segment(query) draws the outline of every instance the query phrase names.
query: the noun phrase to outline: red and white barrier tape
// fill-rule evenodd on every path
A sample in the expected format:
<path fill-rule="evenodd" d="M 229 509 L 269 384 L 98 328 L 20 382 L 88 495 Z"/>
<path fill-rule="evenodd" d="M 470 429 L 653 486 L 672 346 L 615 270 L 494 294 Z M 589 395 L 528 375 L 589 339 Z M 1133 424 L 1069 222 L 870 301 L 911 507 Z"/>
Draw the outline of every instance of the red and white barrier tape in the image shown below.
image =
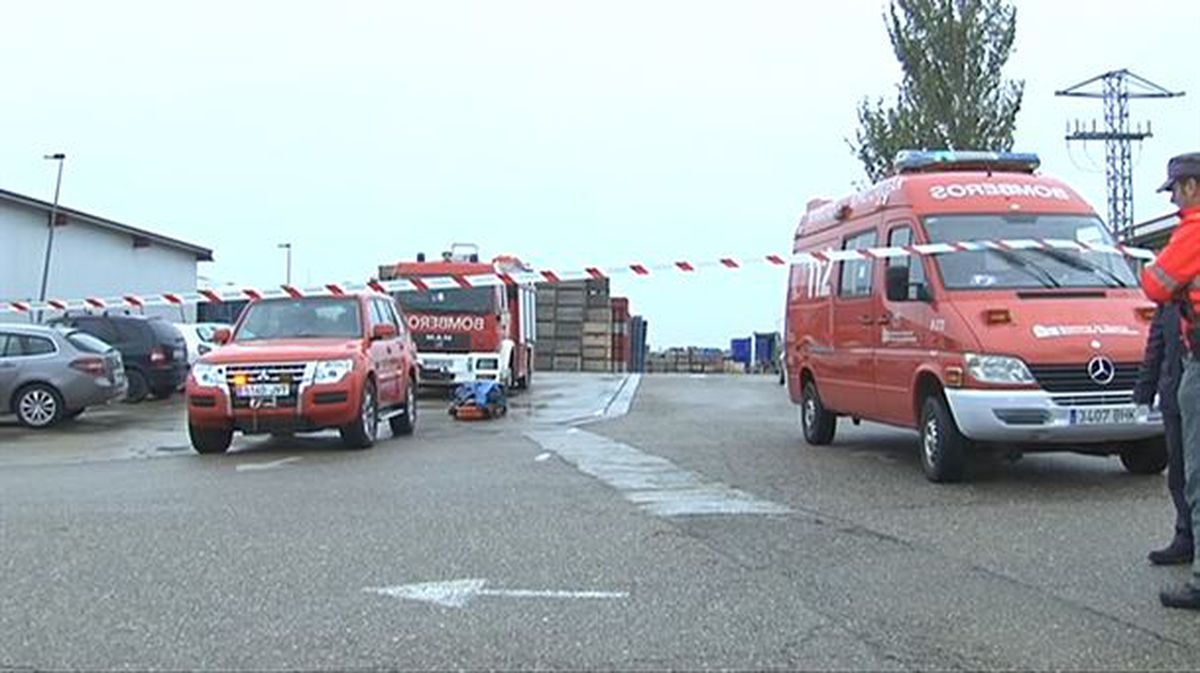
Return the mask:
<path fill-rule="evenodd" d="M 842 261 L 933 255 L 992 250 L 1059 249 L 1114 254 L 1149 260 L 1156 258 L 1151 250 L 1117 245 L 1091 244 L 1065 239 L 1012 239 L 930 244 L 849 250 L 830 250 L 790 255 L 769 255 L 751 260 L 728 258 L 702 262 L 682 261 L 652 265 L 635 263 L 617 267 L 588 267 L 581 270 L 559 271 L 547 269 L 518 272 L 407 278 L 383 281 L 332 283 L 317 287 L 303 288 L 293 285 L 284 285 L 274 288 L 206 289 L 113 297 L 86 297 L 74 300 L 20 301 L 0 301 L 0 313 L 128 308 L 140 309 L 155 306 L 180 306 L 202 303 L 320 295 L 333 296 L 364 291 L 385 293 L 540 283 L 555 283 L 625 275 L 646 276 L 656 272 L 692 273 L 707 268 L 731 270 L 758 264 L 780 267 L 791 265 L 818 265 Z"/>

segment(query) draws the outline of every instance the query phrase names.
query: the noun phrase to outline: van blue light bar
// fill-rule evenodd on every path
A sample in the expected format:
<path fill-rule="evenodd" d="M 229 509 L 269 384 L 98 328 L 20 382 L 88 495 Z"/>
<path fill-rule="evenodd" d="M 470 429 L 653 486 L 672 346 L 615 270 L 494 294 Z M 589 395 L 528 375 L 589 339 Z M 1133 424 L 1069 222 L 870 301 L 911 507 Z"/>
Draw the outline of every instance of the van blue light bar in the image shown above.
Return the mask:
<path fill-rule="evenodd" d="M 903 173 L 956 170 L 965 170 L 1033 173 L 1040 165 L 1040 159 L 1036 153 L 940 150 L 901 150 L 897 154 L 893 165 L 897 172 Z"/>

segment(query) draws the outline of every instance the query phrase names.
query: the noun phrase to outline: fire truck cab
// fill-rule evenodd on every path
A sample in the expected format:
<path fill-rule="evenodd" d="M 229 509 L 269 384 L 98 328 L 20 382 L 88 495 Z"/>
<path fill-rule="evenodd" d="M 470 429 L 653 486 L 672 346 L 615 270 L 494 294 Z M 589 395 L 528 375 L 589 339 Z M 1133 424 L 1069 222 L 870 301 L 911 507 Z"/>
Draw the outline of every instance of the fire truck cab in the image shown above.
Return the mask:
<path fill-rule="evenodd" d="M 1153 307 L 1143 296 L 1132 268 L 1093 209 L 1070 186 L 1037 173 L 1037 155 L 1019 153 L 907 151 L 896 157 L 895 174 L 867 190 L 836 201 L 812 200 L 795 233 L 794 254 L 810 256 L 792 265 L 787 305 L 786 368 L 791 399 L 799 405 L 803 433 L 810 445 L 831 443 L 839 417 L 865 419 L 917 430 L 923 469 L 931 481 L 957 481 L 975 450 L 992 445 L 1009 452 L 1064 450 L 1097 455 L 1117 454 L 1131 473 L 1155 473 L 1167 463 L 1160 417 L 1134 404 L 1133 396 Z"/>
<path fill-rule="evenodd" d="M 447 388 L 479 380 L 494 380 L 509 388 L 523 389 L 531 384 L 534 358 L 535 330 L 535 288 L 533 284 L 494 284 L 498 275 L 530 270 L 518 258 L 499 255 L 489 262 L 480 261 L 478 247 L 472 244 L 454 244 L 439 260 L 429 261 L 420 253 L 415 262 L 403 262 L 380 269 L 381 280 L 410 279 L 420 288 L 394 293 L 404 310 L 417 348 L 422 388 Z M 471 283 L 472 276 L 489 283 Z"/>

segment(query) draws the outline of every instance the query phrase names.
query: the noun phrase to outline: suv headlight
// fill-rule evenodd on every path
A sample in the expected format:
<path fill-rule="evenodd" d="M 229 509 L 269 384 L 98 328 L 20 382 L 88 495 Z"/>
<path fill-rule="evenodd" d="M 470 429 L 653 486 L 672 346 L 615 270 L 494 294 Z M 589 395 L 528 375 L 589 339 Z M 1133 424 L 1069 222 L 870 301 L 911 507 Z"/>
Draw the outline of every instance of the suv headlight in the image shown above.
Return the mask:
<path fill-rule="evenodd" d="M 225 374 L 224 367 L 205 363 L 197 362 L 192 367 L 192 377 L 197 384 L 202 387 L 221 387 L 225 382 Z"/>
<path fill-rule="evenodd" d="M 315 368 L 314 383 L 319 384 L 332 384 L 340 382 L 343 379 L 352 371 L 354 363 L 352 359 L 345 359 L 341 360 L 334 360 L 318 361 Z"/>
<path fill-rule="evenodd" d="M 973 354 L 969 353 L 965 355 L 966 368 L 970 377 L 980 382 L 998 384 L 1031 384 L 1036 382 L 1025 363 L 1021 359 L 1006 356 Z"/>

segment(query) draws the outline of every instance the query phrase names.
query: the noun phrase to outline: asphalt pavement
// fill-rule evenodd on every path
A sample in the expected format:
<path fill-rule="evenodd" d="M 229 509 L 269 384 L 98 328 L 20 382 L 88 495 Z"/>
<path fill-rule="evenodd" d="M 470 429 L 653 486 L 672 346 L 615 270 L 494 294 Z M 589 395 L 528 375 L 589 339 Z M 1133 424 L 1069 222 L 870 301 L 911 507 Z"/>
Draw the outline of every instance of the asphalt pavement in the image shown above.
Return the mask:
<path fill-rule="evenodd" d="M 833 446 L 809 447 L 800 438 L 795 409 L 770 377 L 540 375 L 504 419 L 454 422 L 440 399 L 423 399 L 417 436 L 383 440 L 371 451 L 346 451 L 332 433 L 291 439 L 238 439 L 230 455 L 201 457 L 188 451 L 180 400 L 101 409 L 59 429 L 33 434 L 0 419 L 0 669 L 645 669 L 1045 669 L 1130 670 L 1195 668 L 1200 660 L 1200 615 L 1163 610 L 1156 601 L 1159 587 L 1186 579 L 1187 569 L 1149 567 L 1144 553 L 1167 540 L 1171 519 L 1162 477 L 1128 476 L 1116 460 L 1053 454 L 982 462 L 964 485 L 931 485 L 921 474 L 912 433 L 842 421 Z"/>

